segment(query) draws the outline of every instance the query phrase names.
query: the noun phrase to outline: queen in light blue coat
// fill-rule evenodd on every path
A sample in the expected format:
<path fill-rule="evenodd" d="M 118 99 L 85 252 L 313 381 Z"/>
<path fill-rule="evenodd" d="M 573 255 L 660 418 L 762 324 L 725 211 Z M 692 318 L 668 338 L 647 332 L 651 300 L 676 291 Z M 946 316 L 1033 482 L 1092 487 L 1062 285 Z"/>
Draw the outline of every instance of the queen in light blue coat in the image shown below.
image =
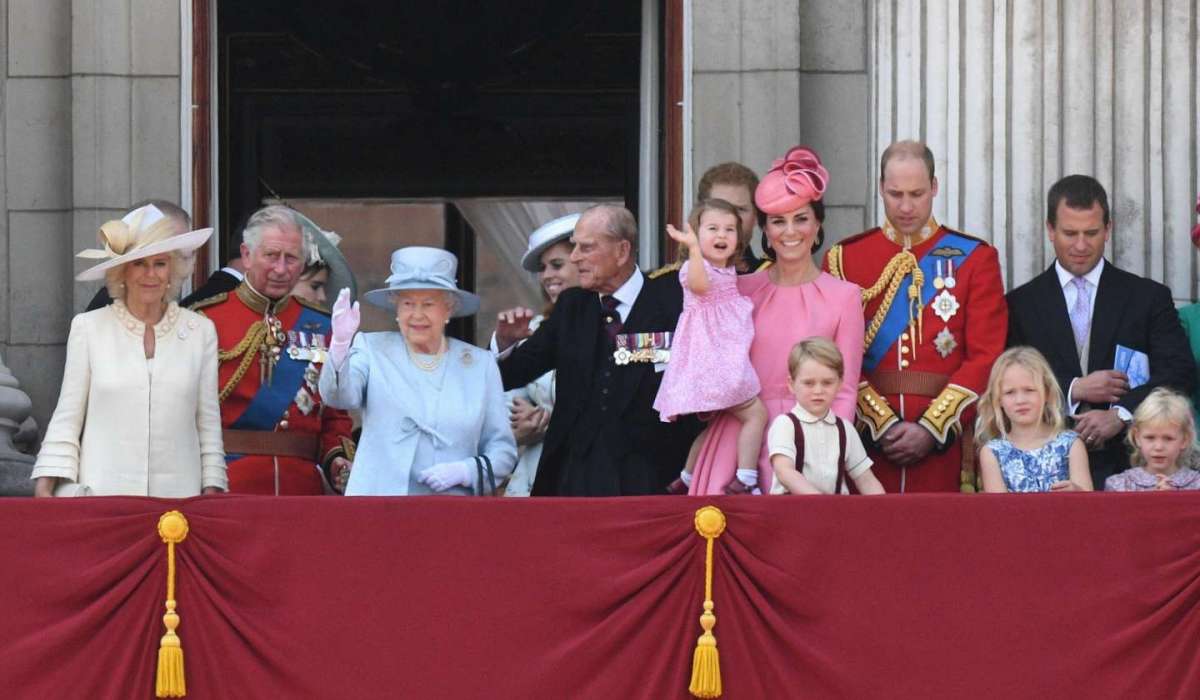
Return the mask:
<path fill-rule="evenodd" d="M 359 313 L 357 301 L 351 306 L 348 289 L 342 291 L 334 305 L 330 362 L 325 363 L 318 386 L 328 406 L 362 410 L 363 429 L 345 495 L 485 494 L 511 472 L 517 457 L 498 368 L 490 352 L 444 335 L 449 318 L 474 314 L 480 305 L 478 297 L 455 286 L 457 259 L 448 251 L 425 247 L 408 247 L 394 251 L 386 287 L 366 293 L 366 302 L 395 311 L 399 332 L 357 333 Z"/>

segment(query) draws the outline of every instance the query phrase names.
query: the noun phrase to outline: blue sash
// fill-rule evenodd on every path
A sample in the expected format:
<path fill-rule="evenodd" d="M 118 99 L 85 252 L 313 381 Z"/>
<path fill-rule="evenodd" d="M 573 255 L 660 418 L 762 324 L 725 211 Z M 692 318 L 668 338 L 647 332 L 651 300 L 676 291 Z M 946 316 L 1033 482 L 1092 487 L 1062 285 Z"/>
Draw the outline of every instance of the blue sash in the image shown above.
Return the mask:
<path fill-rule="evenodd" d="M 244 411 L 229 427 L 233 429 L 258 430 L 272 430 L 284 412 L 293 401 L 304 379 L 304 373 L 310 361 L 306 359 L 294 359 L 283 351 L 274 367 L 270 384 L 262 384 Z M 303 306 L 302 311 L 293 326 L 283 331 L 300 330 L 306 333 L 330 334 L 331 322 L 329 317 Z"/>
<path fill-rule="evenodd" d="M 917 262 L 924 275 L 924 281 L 921 291 L 921 307 L 928 306 L 939 291 L 933 285 L 938 261 L 951 261 L 957 273 L 965 259 L 980 245 L 978 241 L 948 230 L 935 246 Z M 909 321 L 907 289 L 912 282 L 911 272 L 902 281 L 898 292 L 876 335 L 864 354 L 863 365 L 865 372 L 873 372 L 883 359 L 886 352 L 906 329 Z"/>

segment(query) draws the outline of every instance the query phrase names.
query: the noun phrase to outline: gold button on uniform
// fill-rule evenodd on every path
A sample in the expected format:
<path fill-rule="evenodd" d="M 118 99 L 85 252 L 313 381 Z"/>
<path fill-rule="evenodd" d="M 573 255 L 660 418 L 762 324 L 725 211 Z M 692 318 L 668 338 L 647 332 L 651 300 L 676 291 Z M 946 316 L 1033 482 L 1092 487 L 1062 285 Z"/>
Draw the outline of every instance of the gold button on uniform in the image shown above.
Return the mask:
<path fill-rule="evenodd" d="M 900 364 L 902 368 L 907 368 L 910 364 L 908 360 L 902 360 Z"/>
<path fill-rule="evenodd" d="M 902 354 L 907 354 L 909 351 L 909 347 L 907 346 L 902 345 L 900 349 Z"/>

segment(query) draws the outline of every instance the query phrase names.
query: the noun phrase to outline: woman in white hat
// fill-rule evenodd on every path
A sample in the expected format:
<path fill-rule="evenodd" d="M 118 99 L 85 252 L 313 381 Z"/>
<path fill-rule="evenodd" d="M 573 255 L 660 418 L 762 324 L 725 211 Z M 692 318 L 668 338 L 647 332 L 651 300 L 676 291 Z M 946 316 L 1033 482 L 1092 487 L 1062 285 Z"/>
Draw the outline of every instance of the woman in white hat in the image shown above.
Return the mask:
<path fill-rule="evenodd" d="M 530 496 L 542 450 L 542 444 L 555 401 L 554 380 L 555 373 L 551 370 L 526 386 L 506 393 L 510 401 L 510 420 L 519 451 L 518 462 L 505 489 L 505 496 Z M 547 305 L 543 312 L 530 320 L 530 332 L 534 331 L 551 311 L 561 292 L 565 289 L 578 286 L 578 270 L 570 258 L 572 247 L 570 239 L 580 215 L 577 213 L 557 218 L 544 224 L 531 234 L 526 252 L 521 261 L 524 269 L 537 274 Z M 501 317 L 512 311 L 501 312 Z"/>
<path fill-rule="evenodd" d="M 217 339 L 214 325 L 200 314 L 179 308 L 175 301 L 183 280 L 189 275 L 195 257 L 188 255 L 210 238 L 212 228 L 175 235 L 175 224 L 153 205 L 146 205 L 102 226 L 99 236 L 103 248 L 82 251 L 78 256 L 102 261 L 77 276 L 78 280 L 105 280 L 113 305 L 75 316 L 71 324 L 61 393 L 33 471 L 36 495 L 128 495 L 186 497 L 226 490 L 227 484 L 217 393 Z"/>
<path fill-rule="evenodd" d="M 330 359 L 322 369 L 318 387 L 327 404 L 336 408 L 362 410 L 363 429 L 345 495 L 489 494 L 510 473 L 516 460 L 516 449 L 503 400 L 500 373 L 491 353 L 444 335 L 449 319 L 474 314 L 479 308 L 479 297 L 456 287 L 457 258 L 442 249 L 413 246 L 394 251 L 386 287 L 365 293 L 365 301 L 395 312 L 398 331 L 356 334 L 360 315 L 357 301 L 351 306 L 349 290 L 342 289 L 333 308 Z"/>

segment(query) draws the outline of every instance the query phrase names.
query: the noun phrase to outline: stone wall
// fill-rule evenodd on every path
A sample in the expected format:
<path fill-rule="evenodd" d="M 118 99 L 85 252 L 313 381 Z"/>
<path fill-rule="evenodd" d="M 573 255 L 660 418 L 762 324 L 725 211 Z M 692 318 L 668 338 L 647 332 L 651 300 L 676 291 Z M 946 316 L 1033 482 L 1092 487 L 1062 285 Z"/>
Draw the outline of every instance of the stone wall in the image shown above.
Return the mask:
<path fill-rule="evenodd" d="M 692 182 L 696 182 L 705 169 L 719 162 L 736 159 L 761 174 L 789 147 L 802 142 L 817 149 L 832 176 L 827 198 L 826 232 L 832 242 L 872 225 L 866 214 L 873 193 L 871 172 L 876 155 L 868 148 L 867 2 L 822 3 L 799 0 L 692 0 Z"/>
<path fill-rule="evenodd" d="M 122 213 L 132 202 L 152 196 L 178 201 L 180 185 L 180 2 L 157 0 L 0 0 L 3 78 L 0 82 L 3 127 L 0 131 L 0 265 L 0 354 L 33 400 L 35 418 L 43 429 L 57 401 L 70 318 L 83 308 L 99 285 L 74 283 L 73 275 L 84 266 L 73 261 L 74 251 L 93 245 L 99 224 Z"/>

